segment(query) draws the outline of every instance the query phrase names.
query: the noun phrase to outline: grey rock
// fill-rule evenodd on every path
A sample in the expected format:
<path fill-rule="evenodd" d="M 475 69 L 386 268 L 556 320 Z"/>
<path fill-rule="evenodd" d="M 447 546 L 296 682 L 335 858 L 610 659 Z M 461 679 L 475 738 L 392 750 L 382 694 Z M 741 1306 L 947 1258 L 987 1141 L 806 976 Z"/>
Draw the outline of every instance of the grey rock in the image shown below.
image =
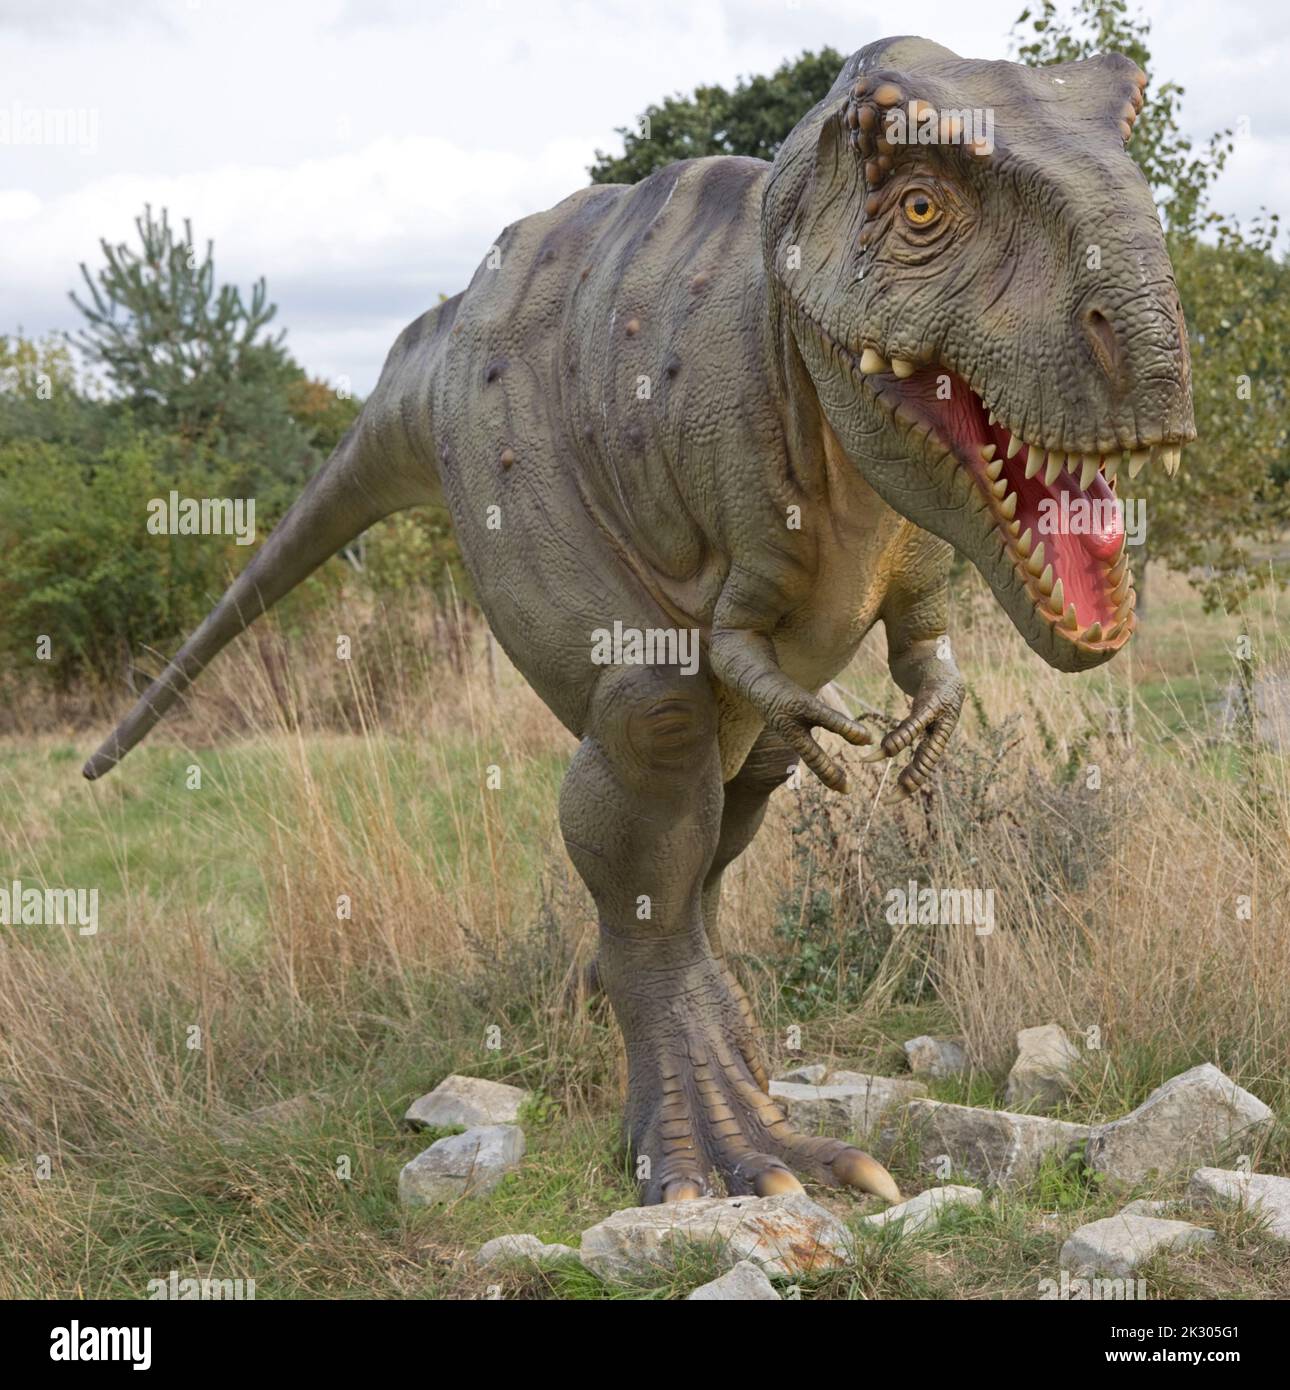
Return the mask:
<path fill-rule="evenodd" d="M 219 1122 L 216 1129 L 222 1144 L 232 1147 L 241 1147 L 250 1141 L 253 1131 L 288 1128 L 315 1120 L 320 1116 L 329 1098 L 325 1091 L 313 1091 L 267 1104 Z"/>
<path fill-rule="evenodd" d="M 781 1103 L 793 1125 L 808 1133 L 844 1138 L 864 1135 L 877 1126 L 888 1111 L 926 1093 L 926 1087 L 922 1082 L 850 1072 L 838 1072 L 829 1074 L 826 1085 L 811 1085 L 781 1081 L 771 1081 L 769 1094 Z"/>
<path fill-rule="evenodd" d="M 514 1123 L 530 1093 L 520 1088 L 486 1079 L 453 1074 L 448 1076 L 432 1091 L 420 1097 L 411 1104 L 404 1116 L 404 1121 L 417 1128 L 506 1124 Z"/>
<path fill-rule="evenodd" d="M 1021 1030 L 1017 1035 L 1018 1056 L 1009 1073 L 1006 1100 L 1009 1105 L 1037 1105 L 1047 1108 L 1059 1103 L 1071 1087 L 1073 1069 L 1080 1059 L 1079 1052 L 1059 1025 L 1049 1025 Z"/>
<path fill-rule="evenodd" d="M 931 1100 L 914 1100 L 900 1113 L 890 1113 L 881 1126 L 879 1152 L 889 1155 L 906 1135 L 913 1139 L 923 1171 L 934 1171 L 944 1157 L 949 1157 L 952 1168 L 987 1186 L 1005 1186 L 1031 1178 L 1047 1154 L 1066 1157 L 1091 1135 L 1089 1127 L 1031 1115 L 957 1105 Z"/>
<path fill-rule="evenodd" d="M 1290 1178 L 1207 1167 L 1199 1169 L 1191 1176 L 1188 1195 L 1199 1202 L 1232 1201 L 1251 1209 L 1265 1219 L 1265 1234 L 1280 1241 L 1290 1241 Z"/>
<path fill-rule="evenodd" d="M 1185 1248 L 1210 1242 L 1217 1237 L 1213 1230 L 1185 1222 L 1121 1214 L 1080 1226 L 1063 1244 L 1059 1258 L 1061 1267 L 1084 1274 L 1098 1274 L 1121 1277 L 1131 1274 L 1145 1261 L 1161 1250 Z"/>
<path fill-rule="evenodd" d="M 883 1211 L 861 1219 L 857 1224 L 863 1228 L 877 1229 L 899 1223 L 902 1236 L 938 1225 L 945 1208 L 956 1205 L 978 1206 L 984 1197 L 980 1189 L 961 1185 L 949 1185 L 926 1190 L 909 1200 L 892 1206 Z"/>
<path fill-rule="evenodd" d="M 939 1079 L 957 1075 L 969 1069 L 962 1041 L 923 1035 L 907 1041 L 903 1045 L 909 1067 L 913 1073 Z"/>
<path fill-rule="evenodd" d="M 1140 1181 L 1153 1171 L 1170 1172 L 1218 1158 L 1236 1142 L 1248 1143 L 1273 1122 L 1273 1112 L 1252 1094 L 1244 1090 L 1212 1064 L 1205 1063 L 1179 1075 L 1157 1088 L 1140 1106 L 1122 1118 L 1096 1128 L 1087 1150 L 1089 1167 L 1124 1181 Z"/>
<path fill-rule="evenodd" d="M 731 1269 L 716 1279 L 696 1289 L 687 1296 L 687 1301 L 783 1301 L 759 1265 L 746 1259 L 734 1265 Z"/>
<path fill-rule="evenodd" d="M 495 1188 L 505 1175 L 517 1166 L 525 1151 L 524 1131 L 513 1125 L 493 1125 L 473 1128 L 464 1133 L 441 1138 L 403 1167 L 399 1179 L 399 1200 L 406 1206 L 427 1206 L 454 1200 L 464 1195 L 483 1195 Z"/>
<path fill-rule="evenodd" d="M 1181 1204 L 1177 1201 L 1165 1200 L 1136 1199 L 1126 1204 L 1118 1214 L 1124 1216 L 1131 1216 L 1164 1217 L 1172 1213 L 1176 1213 Z"/>
<path fill-rule="evenodd" d="M 583 1265 L 605 1280 L 626 1279 L 670 1266 L 682 1246 L 700 1244 L 713 1248 L 727 1269 L 744 1260 L 753 1261 L 768 1274 L 790 1276 L 845 1264 L 851 1245 L 850 1232 L 829 1212 L 799 1192 L 773 1197 L 703 1198 L 621 1210 L 583 1233 L 580 1254 Z"/>
<path fill-rule="evenodd" d="M 828 1064 L 820 1063 L 801 1065 L 786 1072 L 773 1080 L 777 1082 L 816 1085 L 822 1084 L 828 1072 Z"/>
<path fill-rule="evenodd" d="M 533 1264 L 543 1268 L 553 1268 L 572 1263 L 579 1263 L 578 1252 L 569 1246 L 561 1244 L 546 1244 L 531 1233 L 499 1236 L 487 1242 L 475 1253 L 474 1262 L 481 1267 L 520 1263 Z"/>

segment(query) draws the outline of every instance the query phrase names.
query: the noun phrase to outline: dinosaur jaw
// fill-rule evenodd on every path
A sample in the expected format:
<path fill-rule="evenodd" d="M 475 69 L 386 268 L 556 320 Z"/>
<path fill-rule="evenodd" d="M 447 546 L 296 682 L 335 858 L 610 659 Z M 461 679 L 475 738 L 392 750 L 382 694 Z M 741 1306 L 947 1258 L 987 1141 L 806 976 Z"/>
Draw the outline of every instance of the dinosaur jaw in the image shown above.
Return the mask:
<path fill-rule="evenodd" d="M 811 326 L 828 355 L 847 368 L 858 389 L 875 400 L 906 445 L 920 448 L 946 515 L 956 518 L 949 527 L 902 504 L 904 489 L 878 465 L 869 481 L 886 495 L 888 480 L 897 483 L 889 502 L 916 523 L 945 537 L 976 564 L 1028 643 L 1058 670 L 1081 670 L 1103 663 L 1125 645 L 1136 626 L 1136 600 L 1117 488 L 1122 460 L 1133 478 L 1149 460 L 1173 474 L 1179 467 L 1181 444 L 1139 443 L 1092 452 L 1056 441 L 1027 441 L 1003 424 L 968 382 L 943 364 L 920 365 L 897 358 L 887 361 L 873 349 L 849 350 L 812 321 Z"/>
<path fill-rule="evenodd" d="M 906 363 L 880 364 L 864 353 L 865 380 L 899 421 L 928 429 L 928 448 L 945 450 L 972 482 L 971 504 L 985 533 L 1008 560 L 1038 619 L 1049 628 L 1056 644 L 1071 644 L 1079 654 L 1074 665 L 1096 664 L 1124 646 L 1136 626 L 1136 598 L 1117 486 L 1123 450 L 1083 453 L 1061 446 L 1045 448 L 1014 435 L 989 409 L 967 382 L 942 366 L 911 370 Z"/>

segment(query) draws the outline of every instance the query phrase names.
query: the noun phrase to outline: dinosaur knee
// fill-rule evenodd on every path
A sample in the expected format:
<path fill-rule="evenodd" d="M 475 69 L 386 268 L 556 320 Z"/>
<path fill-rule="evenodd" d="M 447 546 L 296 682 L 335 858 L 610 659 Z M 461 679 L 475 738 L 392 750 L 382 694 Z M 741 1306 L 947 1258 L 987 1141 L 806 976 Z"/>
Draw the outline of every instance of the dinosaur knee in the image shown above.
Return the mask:
<path fill-rule="evenodd" d="M 620 676 L 599 703 L 603 714 L 595 734 L 629 776 L 646 780 L 690 777 L 715 750 L 717 723 L 715 701 L 708 683 L 665 668 L 639 668 Z"/>

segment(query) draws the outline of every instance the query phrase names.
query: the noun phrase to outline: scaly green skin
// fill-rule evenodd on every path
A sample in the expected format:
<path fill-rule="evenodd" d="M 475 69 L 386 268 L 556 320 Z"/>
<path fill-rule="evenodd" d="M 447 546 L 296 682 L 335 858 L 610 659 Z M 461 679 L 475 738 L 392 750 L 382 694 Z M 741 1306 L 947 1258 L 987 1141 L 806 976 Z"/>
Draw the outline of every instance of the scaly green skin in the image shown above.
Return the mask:
<path fill-rule="evenodd" d="M 731 1193 L 793 1190 L 798 1174 L 898 1195 L 882 1167 L 844 1142 L 797 1135 L 769 1096 L 751 1007 L 723 961 L 716 924 L 721 872 L 753 839 L 770 794 L 800 757 L 832 788 L 846 775 L 810 734 L 824 726 L 876 758 L 915 749 L 898 782 L 908 792 L 924 785 L 957 719 L 964 688 L 944 640 L 951 545 L 977 564 L 1023 635 L 1050 664 L 1073 671 L 1107 659 L 1133 631 L 1131 583 L 1112 536 L 1101 554 L 1052 539 L 1077 603 L 1064 615 L 1050 575 L 1028 573 L 1029 546 L 990 487 L 987 424 L 970 382 L 1005 424 L 1056 460 L 1155 448 L 1167 467 L 1191 434 L 1185 338 L 1152 199 L 1123 146 L 1144 80 L 1120 57 L 1041 70 L 962 60 L 923 39 L 894 39 L 855 54 L 828 97 L 799 123 L 773 164 L 733 157 L 673 164 L 635 187 L 592 187 L 506 229 L 465 292 L 422 317 L 402 334 L 356 427 L 227 596 L 85 769 L 97 777 L 123 756 L 225 642 L 374 518 L 444 493 L 492 630 L 543 699 L 580 740 L 559 800 L 564 841 L 597 906 L 602 930 L 598 972 L 624 1032 L 630 1071 L 625 1130 L 649 1202 L 708 1192 L 715 1174 Z M 817 696 L 882 620 L 894 680 L 913 700 L 909 717 L 880 741 Z M 913 99 L 944 109 L 992 108 L 996 149 L 978 153 L 951 143 L 902 147 L 885 142 L 887 111 Z M 626 629 L 697 629 L 703 637 L 700 666 L 594 664 L 593 634 L 620 622 Z M 1019 480 L 1028 452 L 1005 475 L 1029 509 L 1042 483 Z M 956 395 L 952 420 L 933 401 L 938 380 Z M 1087 270 L 1084 245 L 1100 240 L 1101 270 Z"/>

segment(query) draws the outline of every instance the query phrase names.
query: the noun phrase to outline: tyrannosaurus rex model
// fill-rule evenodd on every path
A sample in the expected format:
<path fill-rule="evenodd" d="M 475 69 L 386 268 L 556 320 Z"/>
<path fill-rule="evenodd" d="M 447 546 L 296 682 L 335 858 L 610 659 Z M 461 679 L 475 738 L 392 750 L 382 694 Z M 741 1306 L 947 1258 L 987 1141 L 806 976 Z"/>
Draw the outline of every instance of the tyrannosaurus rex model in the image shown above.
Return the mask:
<path fill-rule="evenodd" d="M 880 758 L 914 747 L 900 786 L 920 788 L 947 744 L 964 692 L 944 639 L 951 547 L 973 561 L 1028 644 L 1052 667 L 1075 672 L 1109 660 L 1134 631 L 1134 594 L 1115 506 L 1091 532 L 1044 528 L 1045 502 L 1112 502 L 1118 468 L 1175 467 L 1193 431 L 1183 319 L 1151 192 L 1125 148 L 1147 79 L 1120 55 L 1043 68 L 965 59 L 921 38 L 877 42 L 850 58 L 828 96 L 799 122 L 771 164 L 738 156 L 673 163 L 635 186 L 593 186 L 507 228 L 466 289 L 404 330 L 356 424 L 224 598 L 84 769 L 94 779 L 122 758 L 228 640 L 368 525 L 396 510 L 445 496 L 480 600 L 501 645 L 579 742 L 559 800 L 564 841 L 599 910 L 601 978 L 624 1034 L 630 1072 L 624 1130 L 649 1202 L 701 1195 L 718 1175 L 730 1193 L 794 1191 L 800 1175 L 898 1197 L 887 1171 L 846 1142 L 797 1134 L 769 1095 L 750 1004 L 723 959 L 716 924 L 722 870 L 753 840 L 769 796 L 800 757 L 830 788 L 845 789 L 845 772 L 811 736 L 821 726 Z M 816 696 L 881 619 L 895 682 L 913 699 L 909 717 L 880 740 Z M 692 662 L 650 650 L 667 634 L 697 634 Z"/>

